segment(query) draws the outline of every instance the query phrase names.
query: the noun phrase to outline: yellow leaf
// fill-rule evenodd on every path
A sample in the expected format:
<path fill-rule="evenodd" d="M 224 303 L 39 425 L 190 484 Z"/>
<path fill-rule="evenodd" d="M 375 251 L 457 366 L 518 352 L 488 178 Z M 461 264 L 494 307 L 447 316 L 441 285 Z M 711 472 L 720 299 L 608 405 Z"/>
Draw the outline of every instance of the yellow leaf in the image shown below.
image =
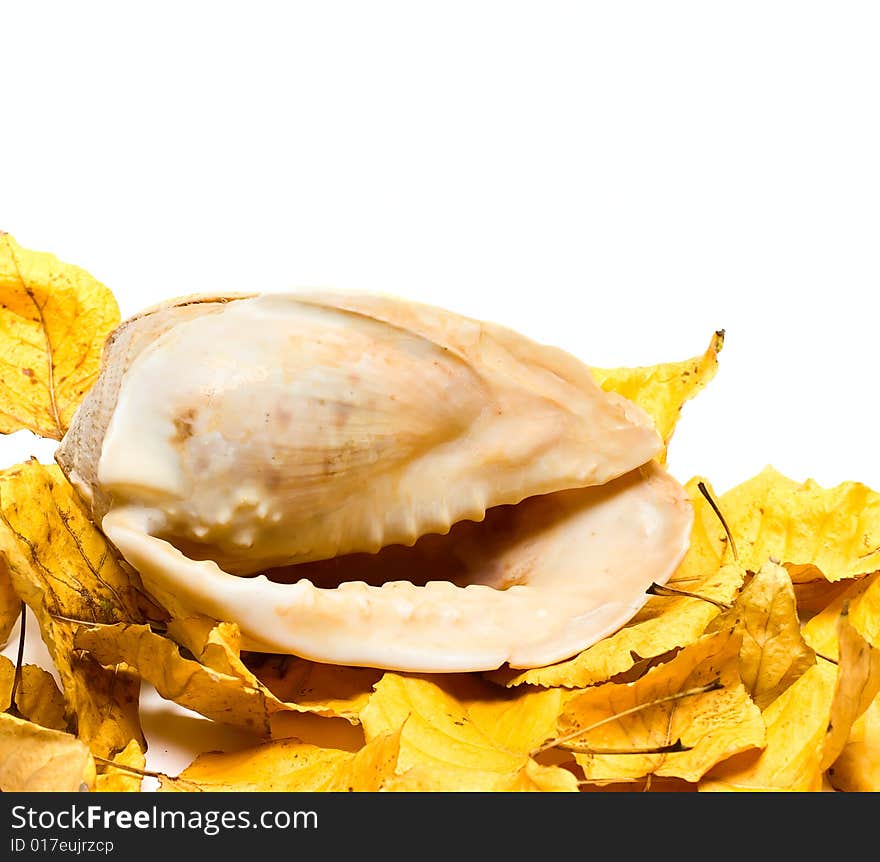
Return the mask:
<path fill-rule="evenodd" d="M 120 319 L 118 306 L 111 292 L 80 267 L 60 262 L 54 255 L 24 249 L 8 234 L 0 232 L 0 400 L 0 433 L 6 434 L 26 428 L 40 436 L 60 440 L 69 425 L 74 412 L 97 377 L 104 341 Z"/>
<path fill-rule="evenodd" d="M 803 627 L 804 636 L 808 644 L 819 654 L 831 660 L 838 660 L 839 617 L 846 610 L 849 621 L 866 641 L 876 648 L 880 646 L 880 571 L 869 576 L 847 584 L 846 590 L 835 597 L 823 610 L 812 617 Z"/>
<path fill-rule="evenodd" d="M 688 553 L 666 585 L 704 598 L 695 598 L 683 595 L 652 596 L 627 625 L 571 659 L 547 667 L 518 671 L 505 668 L 484 675 L 492 681 L 507 686 L 526 684 L 580 688 L 606 681 L 632 668 L 638 660 L 656 657 L 693 642 L 702 634 L 709 622 L 721 612 L 720 606 L 731 602 L 742 584 L 745 571 L 732 559 L 720 521 L 698 488 L 701 481 L 697 476 L 685 485 L 694 507 L 694 521 Z"/>
<path fill-rule="evenodd" d="M 304 711 L 314 712 L 319 715 L 342 717 L 352 723 L 358 722 L 360 713 L 369 701 L 373 685 L 382 677 L 382 671 L 376 669 L 319 663 L 293 656 L 266 656 L 262 654 L 249 654 L 248 661 L 253 663 L 249 671 L 255 685 L 265 687 L 275 699 L 287 703 L 295 703 Z"/>
<path fill-rule="evenodd" d="M 21 669 L 21 675 L 15 693 L 15 706 L 18 716 L 47 728 L 67 731 L 67 721 L 65 715 L 65 703 L 63 695 L 51 674 L 42 668 L 31 664 L 24 664 Z M 15 667 L 9 659 L 0 655 L 0 706 L 5 710 L 9 708 L 15 671 Z"/>
<path fill-rule="evenodd" d="M 14 589 L 8 568 L 4 557 L 0 553 L 0 649 L 6 644 L 13 629 L 21 613 L 22 603 Z"/>
<path fill-rule="evenodd" d="M 594 376 L 605 391 L 613 391 L 636 403 L 651 415 L 665 445 L 668 446 L 684 403 L 695 396 L 714 376 L 718 367 L 717 355 L 723 346 L 724 331 L 715 332 L 704 355 L 683 361 L 645 367 L 608 369 L 591 368 Z M 664 463 L 666 454 L 665 450 L 657 459 Z"/>
<path fill-rule="evenodd" d="M 514 773 L 504 774 L 491 771 L 465 770 L 459 767 L 429 766 L 417 766 L 389 778 L 383 783 L 382 790 L 389 792 L 579 792 L 577 778 L 570 772 L 555 766 L 543 766 L 529 759 L 524 766 Z"/>
<path fill-rule="evenodd" d="M 839 657 L 837 666 L 823 659 L 803 674 L 764 710 L 763 716 L 767 729 L 767 742 L 761 753 L 740 755 L 720 764 L 709 773 L 699 788 L 710 791 L 772 791 L 819 792 L 823 786 L 823 773 L 838 757 L 844 748 L 854 722 L 867 708 L 880 686 L 880 667 L 876 650 L 866 642 L 842 614 L 838 622 Z"/>
<path fill-rule="evenodd" d="M 539 779 L 548 785 L 569 780 L 559 774 L 559 767 L 548 767 L 549 773 L 529 764 L 531 749 L 545 738 L 548 728 L 548 707 L 555 712 L 558 693 L 524 692 L 518 698 L 484 683 L 475 675 L 405 675 L 388 672 L 382 677 L 361 716 L 367 741 L 400 729 L 400 746 L 396 778 L 385 783 L 387 790 L 482 791 L 505 789 L 527 789 Z M 493 725 L 492 716 L 499 718 Z"/>
<path fill-rule="evenodd" d="M 80 624 L 71 620 L 105 623 L 142 618 L 140 607 L 144 601 L 137 578 L 120 565 L 112 548 L 92 523 L 72 487 L 57 468 L 30 461 L 0 474 L 0 552 L 5 558 L 16 591 L 34 612 L 62 685 L 68 716 L 79 735 L 98 757 L 110 759 L 136 738 L 142 749 L 145 745 L 139 721 L 139 680 L 124 670 L 106 669 L 73 647 L 73 639 Z"/>
<path fill-rule="evenodd" d="M 554 766 L 541 765 L 531 758 L 508 785 L 500 785 L 496 790 L 508 792 L 579 792 L 578 779 L 568 770 Z"/>
<path fill-rule="evenodd" d="M 838 673 L 835 691 L 830 710 L 830 716 L 822 748 L 822 759 L 819 767 L 824 771 L 832 765 L 844 749 L 853 724 L 868 708 L 880 689 L 880 650 L 871 646 L 851 622 L 846 608 L 839 618 L 838 637 Z"/>
<path fill-rule="evenodd" d="M 787 566 L 795 591 L 799 618 L 804 622 L 809 621 L 836 600 L 851 586 L 854 579 L 844 579 L 833 583 L 826 580 L 815 567 L 793 566 Z M 814 576 L 802 579 L 808 572 Z"/>
<path fill-rule="evenodd" d="M 181 655 L 175 642 L 152 631 L 148 625 L 118 624 L 80 629 L 75 638 L 75 648 L 86 651 L 96 662 L 107 667 L 118 666 L 132 669 L 152 685 L 161 696 L 214 720 L 243 728 L 255 734 L 269 737 L 271 730 L 270 718 L 274 713 L 287 710 L 335 716 L 339 714 L 319 703 L 304 705 L 281 701 L 259 682 L 252 684 L 241 677 L 222 673 Z"/>
<path fill-rule="evenodd" d="M 140 792 L 143 779 L 143 772 L 146 766 L 146 759 L 144 750 L 136 739 L 132 739 L 128 745 L 114 756 L 112 760 L 115 765 L 107 764 L 103 772 L 97 776 L 95 790 L 101 792 Z"/>
<path fill-rule="evenodd" d="M 830 581 L 856 577 L 880 569 L 880 495 L 860 483 L 848 482 L 826 489 L 810 480 L 800 484 L 767 467 L 761 473 L 725 493 L 718 502 L 737 545 L 741 564 L 755 572 L 769 559 L 787 564 L 815 567 Z"/>
<path fill-rule="evenodd" d="M 849 621 L 864 639 L 875 648 L 880 649 L 880 571 L 866 579 L 863 586 L 847 604 Z"/>
<path fill-rule="evenodd" d="M 375 737 L 356 753 L 346 769 L 340 773 L 340 789 L 361 792 L 375 792 L 382 789 L 386 780 L 395 774 L 399 752 L 401 731 L 397 730 Z"/>
<path fill-rule="evenodd" d="M 26 663 L 22 668 L 21 684 L 16 693 L 16 703 L 19 713 L 27 719 L 44 727 L 60 730 L 67 730 L 67 723 L 65 715 L 65 703 L 63 695 L 51 673 L 40 667 Z"/>
<path fill-rule="evenodd" d="M 465 705 L 468 718 L 475 727 L 480 730 L 496 744 L 508 750 L 530 752 L 554 735 L 558 716 L 563 703 L 564 692 L 560 689 L 532 689 L 528 687 L 514 691 L 487 692 L 484 688 L 477 690 L 474 679 L 466 677 L 463 682 L 473 683 L 467 687 L 461 686 L 457 692 L 459 701 Z"/>
<path fill-rule="evenodd" d="M 5 712 L 10 708 L 12 701 L 12 695 L 15 677 L 15 664 L 5 656 L 0 656 L 0 712 Z"/>
<path fill-rule="evenodd" d="M 868 708 L 853 724 L 845 746 L 833 764 L 827 771 L 832 786 L 838 790 L 852 792 L 880 792 L 880 695 L 877 695 Z"/>
<path fill-rule="evenodd" d="M 835 669 L 823 662 L 808 670 L 771 703 L 763 714 L 767 732 L 766 745 L 761 752 L 733 757 L 712 769 L 700 784 L 700 791 L 818 791 L 822 784 L 820 764 L 822 742 L 826 729 L 835 681 Z"/>
<path fill-rule="evenodd" d="M 250 652 L 247 664 L 241 657 L 241 634 L 237 624 L 217 621 L 185 611 L 170 597 L 163 597 L 168 603 L 168 609 L 172 616 L 167 628 L 168 635 L 187 648 L 200 663 L 225 675 L 237 678 L 249 689 L 267 690 L 274 699 L 298 706 L 321 715 L 342 717 L 353 723 L 357 722 L 359 713 L 368 700 L 374 683 L 381 677 L 381 670 L 318 663 L 292 656 L 272 656 Z"/>
<path fill-rule="evenodd" d="M 330 792 L 370 792 L 379 790 L 385 778 L 394 775 L 400 731 L 377 737 L 356 753 L 335 749 L 323 748 L 294 739 L 276 740 L 235 752 L 212 752 L 201 755 L 176 778 L 165 776 L 160 777 L 160 789 L 164 791 L 289 792 L 321 791 Z"/>
<path fill-rule="evenodd" d="M 746 689 L 759 708 L 763 709 L 803 673 L 815 664 L 815 655 L 803 638 L 797 612 L 795 593 L 787 570 L 777 563 L 767 562 L 743 587 L 732 609 L 715 618 L 708 627 L 709 632 L 733 625 L 741 633 L 740 670 Z"/>
<path fill-rule="evenodd" d="M 587 781 L 632 781 L 650 774 L 696 781 L 715 764 L 731 755 L 764 744 L 764 729 L 759 710 L 752 703 L 739 677 L 740 635 L 726 630 L 705 637 L 681 650 L 673 659 L 648 671 L 643 677 L 629 684 L 605 683 L 570 697 L 559 719 L 560 739 L 577 735 L 562 744 L 574 751 Z M 630 752 L 634 749 L 651 751 L 679 742 L 690 750 L 658 753 L 598 753 L 604 750 Z M 680 694 L 697 690 L 687 697 Z M 717 682 L 718 686 L 703 690 Z"/>
<path fill-rule="evenodd" d="M 76 791 L 93 788 L 95 784 L 95 764 L 88 747 L 71 734 L 42 727 L 4 712 L 0 717 L 0 792 L 41 792 Z"/>

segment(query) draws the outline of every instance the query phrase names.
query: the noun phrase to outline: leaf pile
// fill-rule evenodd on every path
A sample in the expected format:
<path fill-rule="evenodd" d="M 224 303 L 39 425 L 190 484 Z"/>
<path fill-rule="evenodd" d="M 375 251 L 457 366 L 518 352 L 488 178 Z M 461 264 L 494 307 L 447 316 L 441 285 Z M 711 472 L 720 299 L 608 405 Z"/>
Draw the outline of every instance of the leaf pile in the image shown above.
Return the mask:
<path fill-rule="evenodd" d="M 150 774 L 165 792 L 299 790 L 328 791 L 866 791 L 880 788 L 880 495 L 853 481 L 831 488 L 793 481 L 770 468 L 717 497 L 707 477 L 695 476 L 686 485 L 695 511 L 690 550 L 667 585 L 652 587 L 646 604 L 626 626 L 568 660 L 542 668 L 484 673 L 414 674 L 315 663 L 300 658 L 243 652 L 237 625 L 157 604 L 100 533 L 59 468 L 32 460 L 0 471 L 0 641 L 5 643 L 25 604 L 33 611 L 54 664 L 51 670 L 0 660 L 0 790 L 140 790 Z M 80 269 L 22 248 L 5 233 L 0 236 L 0 433 L 26 429 L 59 440 L 98 371 L 102 344 L 120 317 L 111 293 Z M 140 724 L 139 693 L 144 680 L 166 698 L 213 721 L 245 729 L 261 742 L 243 750 L 203 753 L 176 777 L 146 771 L 147 744 Z M 714 377 L 724 333 L 715 333 L 703 356 L 647 368 L 593 369 L 601 387 L 628 397 L 650 413 L 668 446 L 682 407 Z"/>

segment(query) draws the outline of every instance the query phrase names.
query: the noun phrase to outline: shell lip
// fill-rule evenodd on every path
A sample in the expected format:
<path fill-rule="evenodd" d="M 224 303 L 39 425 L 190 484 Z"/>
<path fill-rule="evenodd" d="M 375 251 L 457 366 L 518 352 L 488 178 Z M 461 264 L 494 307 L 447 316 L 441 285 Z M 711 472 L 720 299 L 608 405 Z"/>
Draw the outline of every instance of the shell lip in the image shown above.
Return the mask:
<path fill-rule="evenodd" d="M 568 658 L 625 625 L 649 598 L 648 586 L 667 581 L 687 552 L 694 511 L 681 486 L 657 465 L 646 465 L 606 486 L 580 490 L 584 498 L 593 498 L 596 512 L 561 512 L 574 521 L 574 539 L 549 519 L 548 538 L 540 548 L 532 581 L 498 589 L 486 583 L 456 584 L 448 580 L 431 580 L 420 586 L 409 580 L 390 580 L 378 585 L 362 580 L 346 580 L 330 589 L 304 577 L 290 583 L 275 582 L 263 574 L 243 577 L 226 572 L 212 560 L 192 560 L 168 542 L 149 534 L 149 515 L 133 508 L 112 510 L 101 522 L 104 532 L 140 574 L 145 586 L 161 604 L 164 594 L 201 613 L 240 625 L 245 648 L 266 652 L 292 654 L 314 661 L 416 672 L 490 671 L 507 664 L 515 669 L 542 666 Z M 571 566 L 558 555 L 575 556 L 576 549 L 607 540 L 612 529 L 625 531 L 603 549 L 606 558 L 629 545 L 639 547 L 633 553 L 622 551 L 621 563 L 611 572 L 607 559 L 600 560 L 598 575 L 586 566 Z M 525 502 L 533 509 L 525 517 L 545 517 L 541 508 L 566 501 L 539 499 Z M 461 540 L 467 551 L 479 554 L 473 534 Z M 599 519 L 594 526 L 607 528 L 594 535 L 589 529 L 592 517 Z M 515 556 L 530 552 L 527 540 L 515 550 Z M 576 496 L 564 491 L 551 497 Z"/>

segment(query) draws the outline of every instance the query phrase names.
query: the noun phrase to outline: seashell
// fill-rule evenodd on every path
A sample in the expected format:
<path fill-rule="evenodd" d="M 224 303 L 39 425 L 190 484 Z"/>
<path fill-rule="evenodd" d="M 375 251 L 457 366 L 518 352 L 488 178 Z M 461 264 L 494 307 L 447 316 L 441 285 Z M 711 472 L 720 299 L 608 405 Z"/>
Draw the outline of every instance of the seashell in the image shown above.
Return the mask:
<path fill-rule="evenodd" d="M 88 503 L 105 534 L 156 595 L 169 594 L 193 610 L 239 624 L 248 649 L 294 654 L 318 661 L 415 671 L 469 671 L 544 665 L 569 657 L 624 624 L 646 602 L 648 585 L 667 581 L 688 548 L 692 514 L 686 492 L 653 458 L 663 445 L 647 413 L 619 396 L 603 392 L 580 360 L 503 327 L 391 296 L 296 293 L 189 298 L 155 307 L 122 323 L 107 342 L 101 375 L 76 414 L 55 458 Z"/>

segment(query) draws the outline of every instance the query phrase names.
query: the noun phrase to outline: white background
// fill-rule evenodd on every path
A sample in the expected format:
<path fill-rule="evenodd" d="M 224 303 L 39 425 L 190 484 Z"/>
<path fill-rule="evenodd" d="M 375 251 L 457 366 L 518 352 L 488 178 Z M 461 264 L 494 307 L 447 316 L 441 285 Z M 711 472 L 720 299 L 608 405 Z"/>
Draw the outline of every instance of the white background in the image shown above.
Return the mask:
<path fill-rule="evenodd" d="M 0 21 L 0 227 L 26 246 L 83 266 L 112 289 L 125 316 L 157 301 L 185 293 L 325 287 L 391 292 L 511 326 L 598 365 L 650 364 L 701 354 L 715 328 L 728 332 L 717 378 L 684 412 L 670 452 L 670 470 L 682 480 L 701 473 L 721 492 L 771 464 L 797 480 L 860 481 L 879 489 L 877 336 L 880 313 L 880 5 L 854 2 L 466 2 L 154 3 L 3 3 Z M 20 433 L 0 440 L 0 465 L 52 454 L 55 445 Z"/>

